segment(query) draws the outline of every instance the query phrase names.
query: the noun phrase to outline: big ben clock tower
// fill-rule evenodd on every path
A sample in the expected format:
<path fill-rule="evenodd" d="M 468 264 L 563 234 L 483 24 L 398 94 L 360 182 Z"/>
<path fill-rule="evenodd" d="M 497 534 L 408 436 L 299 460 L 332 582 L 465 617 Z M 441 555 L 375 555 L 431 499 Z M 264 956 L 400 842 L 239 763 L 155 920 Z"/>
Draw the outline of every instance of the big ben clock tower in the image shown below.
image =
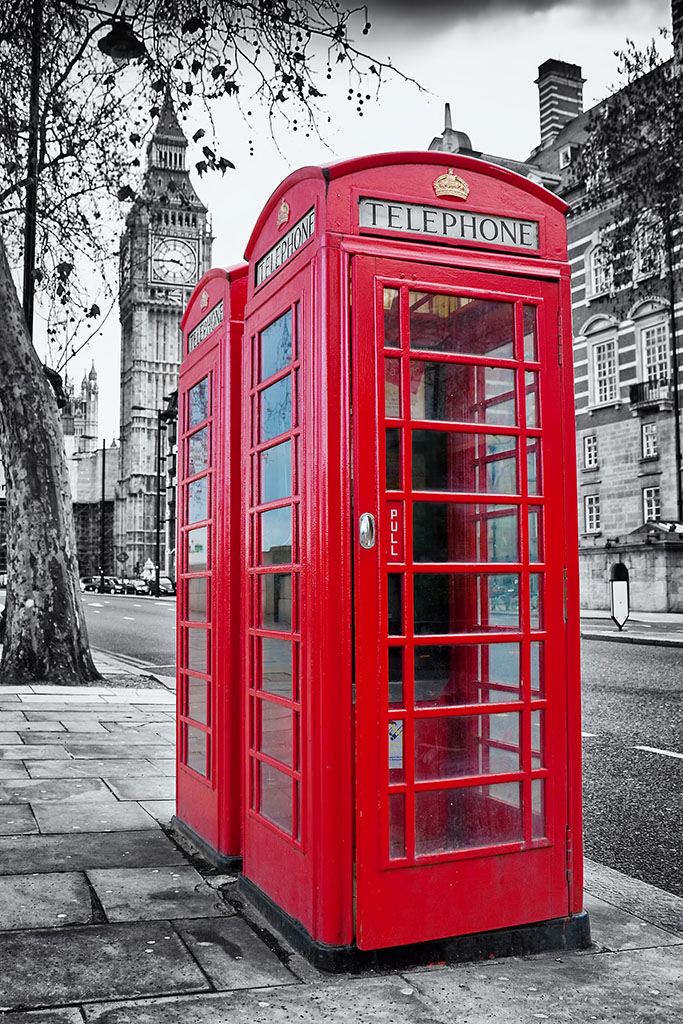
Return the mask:
<path fill-rule="evenodd" d="M 144 186 L 128 215 L 120 249 L 121 390 L 120 405 L 120 460 L 115 509 L 115 544 L 117 556 L 128 555 L 120 572 L 132 575 L 135 567 L 156 558 L 156 453 L 158 440 L 165 449 L 164 439 L 159 437 L 158 412 L 166 409 L 164 398 L 176 390 L 181 352 L 180 319 L 195 284 L 211 264 L 211 238 L 206 209 L 194 191 L 186 165 L 187 140 L 180 127 L 170 96 L 167 94 L 148 150 Z M 161 565 L 163 572 L 164 554 L 162 546 Z"/>

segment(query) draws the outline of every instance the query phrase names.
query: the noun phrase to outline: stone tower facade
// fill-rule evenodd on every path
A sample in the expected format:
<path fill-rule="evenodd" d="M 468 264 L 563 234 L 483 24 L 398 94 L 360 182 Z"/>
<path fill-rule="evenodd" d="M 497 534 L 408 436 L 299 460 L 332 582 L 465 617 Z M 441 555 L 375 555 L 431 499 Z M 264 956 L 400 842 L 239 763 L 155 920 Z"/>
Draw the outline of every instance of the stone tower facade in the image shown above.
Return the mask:
<path fill-rule="evenodd" d="M 148 150 L 144 185 L 127 218 L 120 249 L 121 386 L 120 409 L 120 457 L 115 506 L 115 545 L 117 556 L 128 555 L 121 571 L 130 576 L 155 558 L 157 529 L 161 538 L 161 572 L 167 564 L 164 523 L 157 523 L 157 443 L 165 453 L 165 443 L 158 414 L 166 409 L 165 399 L 176 390 L 181 352 L 180 319 L 194 286 L 211 264 L 211 236 L 207 210 L 194 191 L 186 165 L 187 140 L 179 124 L 171 99 L 167 94 Z M 163 490 L 167 473 L 162 463 L 160 477 Z M 165 501 L 162 494 L 160 517 L 164 518 Z"/>

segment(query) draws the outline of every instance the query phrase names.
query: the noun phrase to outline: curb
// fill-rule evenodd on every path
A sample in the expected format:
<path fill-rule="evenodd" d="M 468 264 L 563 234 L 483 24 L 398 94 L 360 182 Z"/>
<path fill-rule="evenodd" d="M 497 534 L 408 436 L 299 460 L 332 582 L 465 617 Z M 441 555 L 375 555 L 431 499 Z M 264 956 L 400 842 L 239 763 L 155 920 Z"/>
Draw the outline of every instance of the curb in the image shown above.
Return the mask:
<path fill-rule="evenodd" d="M 647 646 L 660 646 L 678 648 L 683 647 L 683 638 L 679 639 L 634 635 L 628 635 L 617 633 L 613 633 L 594 632 L 581 630 L 580 635 L 582 639 L 642 645 Z"/>

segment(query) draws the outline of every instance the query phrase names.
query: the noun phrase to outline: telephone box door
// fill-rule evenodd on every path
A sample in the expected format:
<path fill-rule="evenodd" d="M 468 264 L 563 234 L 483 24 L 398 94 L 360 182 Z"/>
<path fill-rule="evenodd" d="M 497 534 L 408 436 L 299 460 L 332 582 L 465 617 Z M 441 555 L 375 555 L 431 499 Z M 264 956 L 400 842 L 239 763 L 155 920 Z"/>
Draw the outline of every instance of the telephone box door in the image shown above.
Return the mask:
<path fill-rule="evenodd" d="M 567 873 L 567 658 L 564 604 L 564 519 L 576 511 L 563 503 L 561 369 L 558 358 L 558 282 L 356 256 L 352 263 L 356 682 L 357 940 L 359 948 L 377 948 L 564 917 L 570 912 Z"/>

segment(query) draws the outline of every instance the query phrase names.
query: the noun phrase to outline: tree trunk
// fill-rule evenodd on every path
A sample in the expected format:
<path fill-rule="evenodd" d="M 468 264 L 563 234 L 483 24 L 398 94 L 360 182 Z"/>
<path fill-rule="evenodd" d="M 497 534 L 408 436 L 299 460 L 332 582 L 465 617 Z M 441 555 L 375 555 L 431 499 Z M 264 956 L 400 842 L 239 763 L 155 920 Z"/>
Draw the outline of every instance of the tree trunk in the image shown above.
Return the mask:
<path fill-rule="evenodd" d="M 7 485 L 7 551 L 8 577 L 5 638 L 0 666 L 0 684 L 21 683 L 85 684 L 100 678 L 90 654 L 80 589 L 70 486 L 59 415 L 54 393 L 29 337 L 3 245 L 0 238 L 0 443 Z"/>

